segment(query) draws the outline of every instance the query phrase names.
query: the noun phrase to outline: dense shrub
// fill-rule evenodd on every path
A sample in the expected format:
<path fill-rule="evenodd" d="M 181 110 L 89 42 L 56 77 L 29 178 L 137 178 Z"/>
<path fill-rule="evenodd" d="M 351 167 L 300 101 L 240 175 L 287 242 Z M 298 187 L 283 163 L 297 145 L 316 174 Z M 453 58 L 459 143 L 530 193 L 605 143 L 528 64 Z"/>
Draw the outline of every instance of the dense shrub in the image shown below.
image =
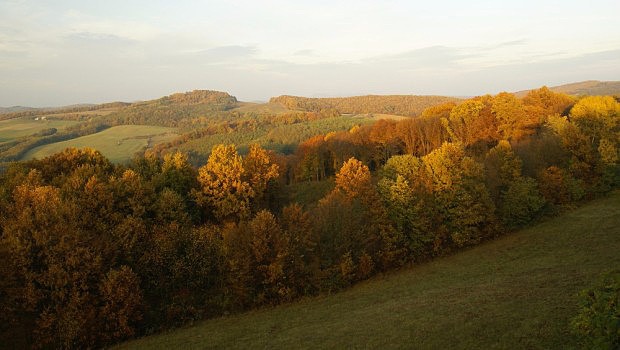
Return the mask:
<path fill-rule="evenodd" d="M 592 349 L 620 349 L 620 270 L 615 270 L 603 275 L 595 286 L 581 292 L 580 297 L 580 310 L 578 315 L 572 321 L 572 326 L 574 331 L 581 336 L 585 346 Z"/>

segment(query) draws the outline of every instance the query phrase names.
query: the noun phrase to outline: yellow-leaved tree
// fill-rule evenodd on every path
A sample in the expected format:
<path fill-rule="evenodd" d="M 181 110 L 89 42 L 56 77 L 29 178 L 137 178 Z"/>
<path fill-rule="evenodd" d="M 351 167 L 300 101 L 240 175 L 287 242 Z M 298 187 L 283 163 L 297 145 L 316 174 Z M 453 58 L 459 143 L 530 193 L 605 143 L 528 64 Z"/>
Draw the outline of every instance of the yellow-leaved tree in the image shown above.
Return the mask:
<path fill-rule="evenodd" d="M 270 181 L 278 177 L 278 166 L 274 163 L 270 154 L 258 145 L 252 145 L 247 156 L 243 159 L 237 152 L 235 145 L 217 145 L 213 147 L 212 152 L 206 164 L 200 168 L 198 174 L 199 190 L 193 192 L 198 204 L 206 208 L 215 219 L 220 222 L 246 219 L 260 208 Z"/>
<path fill-rule="evenodd" d="M 250 200 L 254 195 L 254 191 L 249 183 L 243 180 L 244 171 L 242 159 L 238 154 L 235 145 L 217 145 L 213 147 L 212 152 L 206 164 L 199 169 L 198 180 L 200 184 L 200 190 L 194 192 L 198 204 L 207 208 L 218 221 L 225 221 L 246 218 L 250 215 Z"/>
<path fill-rule="evenodd" d="M 463 144 L 459 143 L 446 143 L 423 158 L 422 159 L 431 182 L 431 187 L 435 200 L 437 213 L 442 224 L 438 232 L 438 241 L 436 245 L 436 249 L 447 244 L 459 247 L 476 244 L 493 234 L 495 220 L 494 213 L 495 209 L 483 180 L 483 167 L 472 158 L 466 155 Z"/>
<path fill-rule="evenodd" d="M 272 158 L 268 152 L 255 143 L 249 147 L 249 152 L 243 160 L 244 180 L 249 183 L 254 193 L 253 200 L 254 207 L 261 208 L 264 201 L 267 189 L 270 181 L 277 178 L 279 174 L 278 165 L 273 162 Z"/>

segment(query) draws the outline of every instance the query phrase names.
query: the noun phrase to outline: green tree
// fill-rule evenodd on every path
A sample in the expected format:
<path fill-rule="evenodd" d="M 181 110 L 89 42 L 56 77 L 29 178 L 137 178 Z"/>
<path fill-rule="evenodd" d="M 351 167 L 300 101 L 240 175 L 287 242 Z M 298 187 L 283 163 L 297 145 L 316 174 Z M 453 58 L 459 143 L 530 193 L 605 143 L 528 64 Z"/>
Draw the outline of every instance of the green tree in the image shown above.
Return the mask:
<path fill-rule="evenodd" d="M 168 154 L 165 155 L 161 167 L 161 172 L 156 181 L 156 187 L 160 188 L 165 187 L 169 188 L 181 195 L 186 196 L 193 190 L 198 187 L 197 178 L 197 173 L 193 166 L 189 162 L 187 155 L 179 152 Z"/>
<path fill-rule="evenodd" d="M 575 332 L 582 337 L 583 345 L 591 349 L 616 349 L 620 348 L 620 271 L 616 270 L 607 273 L 602 276 L 594 287 L 584 290 L 580 294 L 580 310 L 578 315 L 573 319 L 571 324 Z"/>
<path fill-rule="evenodd" d="M 285 235 L 290 245 L 289 250 L 289 254 L 290 264 L 285 272 L 287 274 L 286 279 L 289 283 L 293 295 L 305 295 L 313 293 L 318 289 L 318 278 L 320 269 L 319 242 L 319 238 L 314 229 L 311 218 L 309 213 L 303 210 L 301 206 L 297 204 L 292 204 L 282 209 L 280 224 Z"/>
<path fill-rule="evenodd" d="M 394 223 L 396 229 L 405 241 L 408 254 L 414 261 L 422 260 L 432 255 L 434 239 L 432 220 L 434 213 L 434 204 L 429 189 L 429 183 L 425 166 L 421 159 L 410 155 L 403 155 L 390 158 L 382 170 L 383 178 L 378 182 L 378 187 L 387 211 L 390 221 Z"/>
<path fill-rule="evenodd" d="M 443 224 L 437 229 L 437 240 L 444 242 L 434 244 L 438 246 L 453 245 L 460 247 L 478 243 L 482 240 L 491 236 L 496 230 L 494 211 L 495 209 L 483 180 L 483 167 L 473 159 L 465 155 L 463 144 L 446 143 L 441 147 L 422 158 L 431 182 L 431 191 L 435 200 L 438 216 Z M 446 238 L 442 237 L 445 231 Z"/>
<path fill-rule="evenodd" d="M 485 160 L 486 181 L 487 187 L 490 191 L 491 196 L 496 204 L 499 216 L 506 227 L 513 229 L 524 225 L 533 220 L 544 205 L 544 200 L 538 190 L 538 185 L 534 179 L 522 176 L 522 162 L 519 158 L 513 151 L 509 141 L 502 140 L 493 148 L 487 154 Z"/>

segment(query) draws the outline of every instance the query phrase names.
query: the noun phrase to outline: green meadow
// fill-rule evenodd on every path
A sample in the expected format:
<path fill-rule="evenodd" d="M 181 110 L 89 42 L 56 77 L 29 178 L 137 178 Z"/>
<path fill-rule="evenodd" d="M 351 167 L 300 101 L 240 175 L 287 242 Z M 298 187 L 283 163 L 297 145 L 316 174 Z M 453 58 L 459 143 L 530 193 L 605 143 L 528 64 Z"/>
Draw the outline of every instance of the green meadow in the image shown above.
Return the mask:
<path fill-rule="evenodd" d="M 3 142 L 8 141 L 22 137 L 29 136 L 46 129 L 54 128 L 61 130 L 69 126 L 80 123 L 76 121 L 64 120 L 53 120 L 48 119 L 44 120 L 35 120 L 35 117 L 23 117 L 21 118 L 17 118 L 5 120 L 0 120 L 0 143 Z"/>
<path fill-rule="evenodd" d="M 127 161 L 131 159 L 135 153 L 158 143 L 170 140 L 177 136 L 176 129 L 172 128 L 157 126 L 135 125 L 123 125 L 113 127 L 97 133 L 61 142 L 49 144 L 34 148 L 24 155 L 23 160 L 35 158 L 42 158 L 61 151 L 68 147 L 73 147 L 78 148 L 89 147 L 98 150 L 105 156 L 113 162 L 119 163 Z"/>

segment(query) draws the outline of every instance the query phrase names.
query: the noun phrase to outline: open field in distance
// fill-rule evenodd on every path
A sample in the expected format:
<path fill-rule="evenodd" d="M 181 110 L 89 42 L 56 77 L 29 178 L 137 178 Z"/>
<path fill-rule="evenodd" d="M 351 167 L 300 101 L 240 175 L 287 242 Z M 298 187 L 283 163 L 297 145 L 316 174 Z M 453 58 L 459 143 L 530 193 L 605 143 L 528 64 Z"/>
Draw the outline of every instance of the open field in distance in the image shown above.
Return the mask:
<path fill-rule="evenodd" d="M 119 163 L 130 160 L 134 154 L 149 146 L 172 139 L 177 136 L 176 129 L 172 128 L 156 126 L 134 125 L 123 125 L 110 128 L 98 133 L 89 135 L 66 141 L 46 145 L 35 148 L 28 152 L 22 159 L 25 160 L 36 158 L 42 158 L 61 151 L 68 147 L 73 147 L 78 148 L 89 147 L 98 150 L 105 156 L 113 162 Z"/>

